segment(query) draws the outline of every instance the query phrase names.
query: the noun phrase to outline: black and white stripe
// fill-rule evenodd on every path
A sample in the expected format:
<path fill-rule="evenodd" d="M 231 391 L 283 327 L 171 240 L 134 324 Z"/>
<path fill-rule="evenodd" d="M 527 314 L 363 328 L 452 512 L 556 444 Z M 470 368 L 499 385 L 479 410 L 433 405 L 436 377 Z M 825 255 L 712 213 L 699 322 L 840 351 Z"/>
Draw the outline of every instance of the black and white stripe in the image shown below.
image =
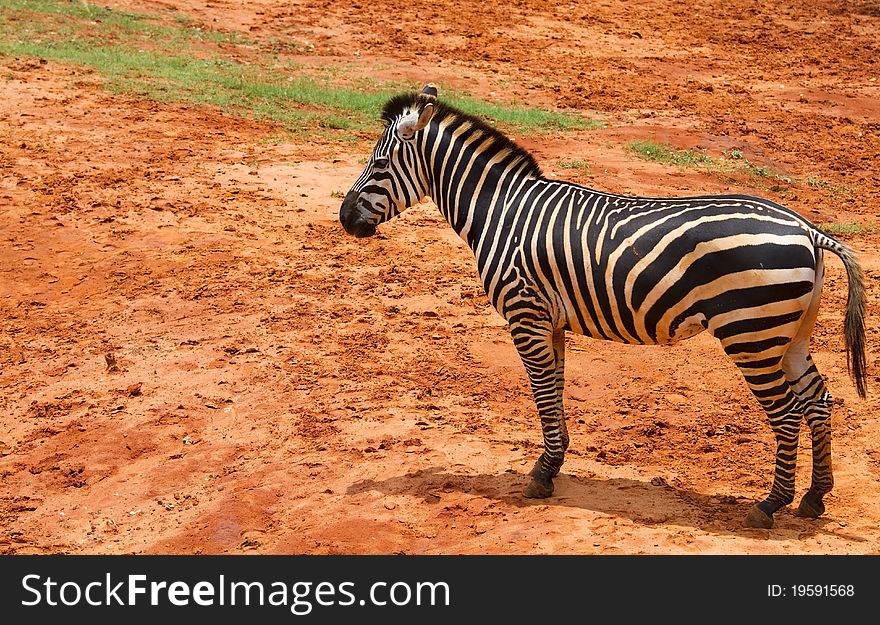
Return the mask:
<path fill-rule="evenodd" d="M 865 397 L 864 292 L 862 273 L 853 251 L 790 210 L 768 200 L 740 195 L 669 198 L 628 197 L 599 192 L 579 185 L 546 179 L 532 156 L 486 123 L 439 102 L 431 86 L 420 93 L 393 97 L 382 113 L 387 126 L 364 170 L 347 195 L 340 210 L 340 221 L 351 235 L 370 236 L 379 224 L 411 205 L 430 198 L 473 252 L 489 301 L 508 322 L 513 340 L 528 374 L 541 421 L 545 446 L 524 492 L 527 497 L 550 497 L 569 442 L 563 413 L 564 333 L 568 330 L 591 337 L 631 344 L 663 344 L 685 339 L 705 330 L 717 337 L 768 416 L 777 440 L 776 468 L 770 496 L 752 508 L 746 521 L 752 526 L 771 527 L 773 512 L 793 501 L 798 432 L 802 418 L 807 420 L 813 443 L 812 483 L 797 512 L 814 518 L 824 511 L 822 496 L 832 489 L 830 395 L 810 356 L 809 341 L 818 310 L 823 278 L 823 250 L 830 250 L 845 263 L 849 286 L 845 331 L 849 367 L 860 396 Z"/>

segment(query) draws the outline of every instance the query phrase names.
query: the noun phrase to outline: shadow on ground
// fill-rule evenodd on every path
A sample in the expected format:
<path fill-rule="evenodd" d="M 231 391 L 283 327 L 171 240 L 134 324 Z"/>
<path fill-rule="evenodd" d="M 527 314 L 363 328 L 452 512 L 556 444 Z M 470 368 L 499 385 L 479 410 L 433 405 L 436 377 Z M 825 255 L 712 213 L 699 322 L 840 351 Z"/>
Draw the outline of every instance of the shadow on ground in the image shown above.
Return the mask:
<path fill-rule="evenodd" d="M 671 485 L 661 480 L 645 481 L 622 478 L 583 477 L 560 474 L 555 481 L 555 493 L 550 499 L 525 499 L 520 492 L 529 479 L 527 475 L 510 470 L 501 474 L 466 474 L 452 473 L 442 467 L 430 467 L 383 480 L 363 480 L 352 484 L 346 492 L 351 495 L 374 491 L 390 495 L 405 495 L 420 498 L 427 503 L 437 503 L 444 493 L 457 492 L 501 502 L 514 507 L 562 506 L 582 509 L 617 517 L 625 517 L 643 526 L 670 526 L 691 527 L 708 533 L 771 540 L 801 539 L 817 535 L 831 535 L 849 540 L 866 541 L 866 537 L 840 532 L 837 526 L 832 530 L 828 519 L 803 519 L 795 516 L 793 507 L 775 513 L 775 526 L 771 531 L 744 527 L 744 519 L 753 501 L 744 497 L 714 496 Z"/>

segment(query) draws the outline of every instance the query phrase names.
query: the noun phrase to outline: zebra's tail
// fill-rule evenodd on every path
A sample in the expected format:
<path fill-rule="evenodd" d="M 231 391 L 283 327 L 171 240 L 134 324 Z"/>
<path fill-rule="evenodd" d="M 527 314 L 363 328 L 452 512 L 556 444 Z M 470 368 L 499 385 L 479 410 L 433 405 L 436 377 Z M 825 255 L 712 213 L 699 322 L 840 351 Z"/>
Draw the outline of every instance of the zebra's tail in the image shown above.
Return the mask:
<path fill-rule="evenodd" d="M 844 325 L 844 332 L 847 355 L 848 370 L 854 381 L 859 396 L 865 399 L 867 390 L 866 381 L 865 335 L 864 319 L 865 315 L 865 298 L 864 275 L 854 250 L 850 247 L 817 230 L 813 230 L 810 235 L 816 247 L 831 251 L 839 257 L 844 265 L 848 280 L 848 293 Z"/>

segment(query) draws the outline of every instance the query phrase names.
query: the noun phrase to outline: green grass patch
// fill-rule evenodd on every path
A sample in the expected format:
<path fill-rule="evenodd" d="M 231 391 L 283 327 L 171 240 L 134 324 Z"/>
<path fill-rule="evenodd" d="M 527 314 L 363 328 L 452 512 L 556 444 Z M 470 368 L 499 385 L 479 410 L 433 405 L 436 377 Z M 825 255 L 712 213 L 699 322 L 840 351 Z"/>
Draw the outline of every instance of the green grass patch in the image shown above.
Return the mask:
<path fill-rule="evenodd" d="M 778 177 L 776 173 L 767 165 L 756 165 L 748 161 L 744 161 L 740 168 L 748 174 L 762 178 L 766 178 L 769 179 Z"/>
<path fill-rule="evenodd" d="M 874 228 L 867 226 L 863 226 L 855 222 L 841 223 L 832 222 L 819 224 L 819 227 L 828 234 L 836 236 L 847 236 L 867 234 L 874 232 Z"/>
<path fill-rule="evenodd" d="M 276 121 L 293 131 L 318 138 L 329 132 L 346 140 L 358 140 L 358 133 L 379 131 L 379 111 L 390 96 L 414 86 L 401 84 L 339 85 L 340 73 L 316 66 L 313 70 L 284 60 L 278 42 L 256 43 L 236 34 L 201 30 L 186 16 L 177 15 L 172 19 L 150 14 L 129 12 L 93 5 L 86 1 L 42 0 L 4 0 L 0 7 L 0 55 L 33 57 L 93 68 L 109 90 L 162 101 L 212 105 L 232 114 Z M 566 131 L 595 128 L 602 124 L 578 115 L 519 106 L 488 103 L 464 94 L 454 94 L 446 99 L 450 104 L 512 131 L 523 133 Z M 211 43 L 247 46 L 244 63 L 237 61 Z"/>
<path fill-rule="evenodd" d="M 711 159 L 706 155 L 690 150 L 680 150 L 669 145 L 648 140 L 636 140 L 626 144 L 628 149 L 644 159 L 661 163 L 677 165 L 683 167 L 691 167 L 707 165 L 711 163 Z"/>
<path fill-rule="evenodd" d="M 467 113 L 493 121 L 508 129 L 525 134 L 533 132 L 591 130 L 600 128 L 604 125 L 601 121 L 561 112 L 549 111 L 515 105 L 505 105 L 490 103 L 467 96 L 454 96 L 446 98 L 440 97 L 457 108 Z"/>
<path fill-rule="evenodd" d="M 192 19 L 178 15 L 168 24 L 159 15 L 131 12 L 95 5 L 85 0 L 4 0 L 0 6 L 0 24 L 24 21 L 15 28 L 19 35 L 42 36 L 58 40 L 66 36 L 73 36 L 79 39 L 92 39 L 97 42 L 105 41 L 108 35 L 115 39 L 130 42 L 138 40 L 164 45 L 178 45 L 191 40 L 204 42 L 227 43 L 238 45 L 254 43 L 241 34 L 206 30 L 192 25 Z"/>
<path fill-rule="evenodd" d="M 853 192 L 853 188 L 847 185 L 841 184 L 833 184 L 828 182 L 816 175 L 810 175 L 805 178 L 805 182 L 809 187 L 825 191 L 834 199 L 836 199 L 851 195 Z"/>
<path fill-rule="evenodd" d="M 694 167 L 724 179 L 735 180 L 734 174 L 745 174 L 753 179 L 751 184 L 758 188 L 784 195 L 791 192 L 791 186 L 799 183 L 790 177 L 778 173 L 769 166 L 755 164 L 745 158 L 742 150 L 735 148 L 723 154 L 727 158 L 713 159 L 707 155 L 691 150 L 680 150 L 669 145 L 647 140 L 631 141 L 626 147 L 630 151 L 647 160 L 684 167 Z M 824 184 L 815 177 L 807 177 L 802 183 L 831 191 L 832 187 Z"/>
<path fill-rule="evenodd" d="M 573 170 L 577 171 L 580 175 L 587 175 L 590 170 L 589 164 L 584 161 L 575 159 L 569 160 L 562 159 L 557 162 L 557 166 L 562 169 Z"/>

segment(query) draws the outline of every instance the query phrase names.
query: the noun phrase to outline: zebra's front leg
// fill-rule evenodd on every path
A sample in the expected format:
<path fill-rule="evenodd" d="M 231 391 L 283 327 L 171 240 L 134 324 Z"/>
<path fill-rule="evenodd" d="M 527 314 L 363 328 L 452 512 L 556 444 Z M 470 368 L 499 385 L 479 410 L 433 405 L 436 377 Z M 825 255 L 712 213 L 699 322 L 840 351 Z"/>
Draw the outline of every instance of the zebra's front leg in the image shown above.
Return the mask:
<path fill-rule="evenodd" d="M 513 340 L 527 372 L 542 426 L 544 449 L 530 473 L 531 479 L 523 491 L 526 498 L 546 498 L 553 494 L 553 478 L 557 475 L 564 461 L 564 453 L 568 446 L 569 439 L 564 419 L 563 402 L 564 366 L 564 331 L 542 326 L 524 326 L 518 325 L 511 328 Z"/>

